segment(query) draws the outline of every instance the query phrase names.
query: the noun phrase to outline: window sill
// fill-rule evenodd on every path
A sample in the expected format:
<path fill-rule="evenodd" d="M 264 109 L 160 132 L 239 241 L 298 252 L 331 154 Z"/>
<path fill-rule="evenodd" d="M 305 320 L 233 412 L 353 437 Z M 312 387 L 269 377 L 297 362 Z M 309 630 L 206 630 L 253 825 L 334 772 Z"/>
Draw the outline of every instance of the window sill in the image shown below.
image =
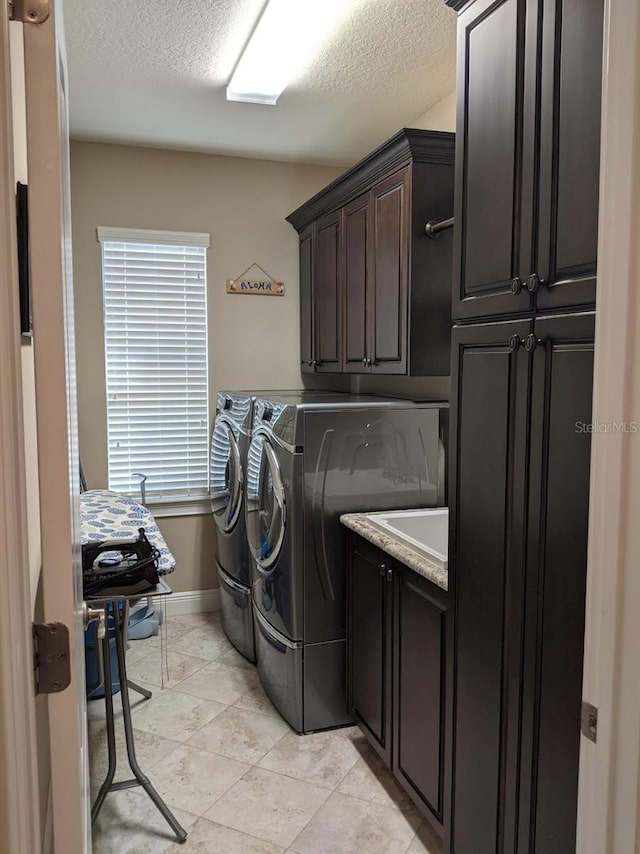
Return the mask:
<path fill-rule="evenodd" d="M 206 496 L 199 497 L 163 499 L 149 500 L 146 505 L 155 518 L 169 517 L 202 515 L 207 515 L 212 513 L 210 497 Z"/>

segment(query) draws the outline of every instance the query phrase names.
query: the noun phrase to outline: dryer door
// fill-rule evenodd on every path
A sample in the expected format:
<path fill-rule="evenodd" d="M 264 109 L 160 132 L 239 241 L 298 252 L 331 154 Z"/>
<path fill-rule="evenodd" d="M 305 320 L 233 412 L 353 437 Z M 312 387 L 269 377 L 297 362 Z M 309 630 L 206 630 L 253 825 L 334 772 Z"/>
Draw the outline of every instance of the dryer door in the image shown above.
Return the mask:
<path fill-rule="evenodd" d="M 258 431 L 252 439 L 248 456 L 246 497 L 248 542 L 253 556 L 261 569 L 267 571 L 275 564 L 281 551 L 285 535 L 286 519 L 286 502 L 284 485 L 276 454 L 267 433 Z"/>
<path fill-rule="evenodd" d="M 211 446 L 210 465 L 210 491 L 212 508 L 217 526 L 224 533 L 229 533 L 234 527 L 238 519 L 242 505 L 243 489 L 243 471 L 237 439 L 231 424 L 226 419 L 218 417 L 215 422 Z"/>

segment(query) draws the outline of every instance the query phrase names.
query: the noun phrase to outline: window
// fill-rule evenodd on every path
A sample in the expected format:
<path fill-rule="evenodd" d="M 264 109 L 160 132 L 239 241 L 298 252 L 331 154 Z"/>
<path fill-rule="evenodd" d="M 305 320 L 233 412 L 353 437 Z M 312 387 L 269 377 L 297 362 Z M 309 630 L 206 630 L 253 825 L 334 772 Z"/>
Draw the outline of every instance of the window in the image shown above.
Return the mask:
<path fill-rule="evenodd" d="M 134 496 L 140 495 L 138 472 L 146 475 L 146 494 L 148 503 L 164 505 L 171 512 L 197 512 L 208 493 L 208 368 L 207 345 L 206 260 L 209 234 L 98 228 L 98 238 L 102 247 L 108 446 L 108 485 L 113 491 Z"/>

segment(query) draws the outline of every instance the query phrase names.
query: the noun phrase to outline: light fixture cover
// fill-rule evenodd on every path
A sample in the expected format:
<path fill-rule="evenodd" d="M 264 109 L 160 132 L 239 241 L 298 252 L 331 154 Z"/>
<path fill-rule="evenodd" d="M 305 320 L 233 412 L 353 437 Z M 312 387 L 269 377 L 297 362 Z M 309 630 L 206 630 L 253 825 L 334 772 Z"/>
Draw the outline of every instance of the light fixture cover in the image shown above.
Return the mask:
<path fill-rule="evenodd" d="M 226 90 L 226 100 L 275 105 L 282 92 L 312 58 L 341 13 L 347 9 L 352 0 L 268 0 L 252 34 L 237 64 Z"/>

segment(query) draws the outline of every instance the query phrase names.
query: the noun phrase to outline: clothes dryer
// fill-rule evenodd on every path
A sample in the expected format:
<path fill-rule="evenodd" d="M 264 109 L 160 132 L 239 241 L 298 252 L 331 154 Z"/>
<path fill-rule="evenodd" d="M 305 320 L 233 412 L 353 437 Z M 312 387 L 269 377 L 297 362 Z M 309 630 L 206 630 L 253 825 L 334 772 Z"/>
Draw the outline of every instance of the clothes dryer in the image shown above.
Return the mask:
<path fill-rule="evenodd" d="M 255 400 L 246 474 L 247 537 L 252 558 L 254 616 L 259 674 L 264 688 L 280 712 L 297 731 L 306 732 L 350 724 L 346 700 L 346 533 L 339 521 L 341 513 L 435 506 L 445 504 L 443 442 L 447 425 L 448 404 L 419 403 L 366 396 L 306 392 L 297 399 L 274 396 Z"/>

